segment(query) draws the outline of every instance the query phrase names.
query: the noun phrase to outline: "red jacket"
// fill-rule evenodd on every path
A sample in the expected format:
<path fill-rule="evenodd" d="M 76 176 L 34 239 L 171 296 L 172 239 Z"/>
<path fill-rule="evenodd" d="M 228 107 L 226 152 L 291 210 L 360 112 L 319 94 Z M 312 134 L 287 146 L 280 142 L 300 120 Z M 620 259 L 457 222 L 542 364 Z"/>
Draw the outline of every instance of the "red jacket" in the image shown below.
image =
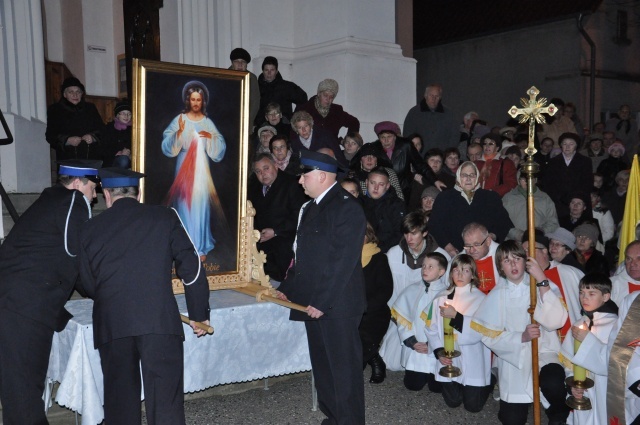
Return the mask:
<path fill-rule="evenodd" d="M 513 162 L 507 158 L 501 159 L 495 158 L 490 161 L 479 160 L 474 162 L 478 168 L 480 175 L 479 183 L 481 188 L 497 192 L 502 197 L 517 185 L 517 171 Z"/>

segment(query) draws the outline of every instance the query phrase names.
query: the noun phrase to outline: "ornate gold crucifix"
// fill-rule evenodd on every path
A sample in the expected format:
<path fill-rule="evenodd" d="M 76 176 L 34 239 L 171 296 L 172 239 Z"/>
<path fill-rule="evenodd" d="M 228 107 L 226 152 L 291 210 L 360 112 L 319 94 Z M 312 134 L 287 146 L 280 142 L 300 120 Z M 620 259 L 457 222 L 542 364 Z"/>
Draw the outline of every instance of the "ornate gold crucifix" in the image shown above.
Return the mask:
<path fill-rule="evenodd" d="M 527 92 L 529 99 L 521 98 L 522 108 L 517 108 L 514 104 L 508 112 L 513 119 L 522 114 L 519 120 L 520 123 L 524 123 L 529 122 L 529 135 L 528 146 L 525 152 L 531 158 L 537 152 L 534 146 L 535 126 L 536 122 L 542 124 L 546 122 L 545 117 L 541 114 L 546 113 L 552 116 L 558 111 L 554 104 L 550 104 L 549 106 L 545 106 L 547 102 L 546 98 L 535 99 L 540 92 L 534 85 Z"/>

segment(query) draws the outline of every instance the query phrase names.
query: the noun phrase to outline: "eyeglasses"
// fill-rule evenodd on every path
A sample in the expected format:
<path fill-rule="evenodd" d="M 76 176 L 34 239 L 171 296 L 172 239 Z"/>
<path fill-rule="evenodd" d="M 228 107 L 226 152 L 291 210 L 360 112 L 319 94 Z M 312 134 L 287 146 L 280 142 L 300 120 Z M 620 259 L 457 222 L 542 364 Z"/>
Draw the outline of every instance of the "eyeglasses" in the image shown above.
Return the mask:
<path fill-rule="evenodd" d="M 483 146 L 494 146 L 497 144 L 494 142 L 483 142 Z"/>
<path fill-rule="evenodd" d="M 575 239 L 579 240 L 592 239 L 588 237 L 589 236 L 583 235 L 579 235 L 575 237 L 577 238 Z"/>
<path fill-rule="evenodd" d="M 461 173 L 460 176 L 461 179 L 476 179 L 477 175 L 475 174 L 467 174 Z"/>
<path fill-rule="evenodd" d="M 276 118 L 274 117 L 279 117 L 280 115 L 280 113 L 279 113 L 273 112 L 275 113 L 270 113 L 266 114 L 267 117 Z"/>
<path fill-rule="evenodd" d="M 132 116 L 132 113 L 127 111 L 122 111 L 124 112 L 119 112 L 118 115 L 127 116 Z"/>
<path fill-rule="evenodd" d="M 463 245 L 464 250 L 468 250 L 472 248 L 476 249 L 484 245 L 484 244 L 489 237 L 489 235 L 487 235 L 484 240 L 480 243 L 469 244 Z"/>

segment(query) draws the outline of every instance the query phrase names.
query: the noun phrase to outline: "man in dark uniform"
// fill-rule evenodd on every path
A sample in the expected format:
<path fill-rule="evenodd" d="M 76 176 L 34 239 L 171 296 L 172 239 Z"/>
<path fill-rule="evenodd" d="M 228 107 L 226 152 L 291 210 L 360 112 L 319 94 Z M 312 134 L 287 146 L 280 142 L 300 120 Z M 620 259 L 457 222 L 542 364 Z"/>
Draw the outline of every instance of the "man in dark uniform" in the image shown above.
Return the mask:
<path fill-rule="evenodd" d="M 94 345 L 99 350 L 104 378 L 104 400 L 105 422 L 109 424 L 126 424 L 141 423 L 140 395 L 141 391 L 140 364 L 143 378 L 147 420 L 149 424 L 184 424 L 183 363 L 183 330 L 176 301 L 172 291 L 171 278 L 172 263 L 185 286 L 185 296 L 194 331 L 199 337 L 205 333 L 195 327 L 194 321 L 209 322 L 209 291 L 205 273 L 197 253 L 175 210 L 161 206 L 140 204 L 138 187 L 141 174 L 130 170 L 112 168 L 100 170 L 107 210 L 86 224 L 82 230 L 80 253 L 80 272 L 82 284 L 87 294 L 94 299 L 93 317 Z"/>
<path fill-rule="evenodd" d="M 0 394 L 4 424 L 47 424 L 43 395 L 53 332 L 63 330 L 71 315 L 63 308 L 70 295 L 78 276 L 77 257 L 80 225 L 91 217 L 90 203 L 95 196 L 97 173 L 102 161 L 76 161 L 62 161 L 59 170 L 59 184 L 44 190 L 38 199 L 19 219 L 0 248 L 0 365 Z"/>
<path fill-rule="evenodd" d="M 322 424 L 365 424 L 364 393 L 362 367 L 362 349 L 359 337 L 358 327 L 365 309 L 365 291 L 361 260 L 362 247 L 364 242 L 366 222 L 362 208 L 353 197 L 336 183 L 337 161 L 328 155 L 310 151 L 302 151 L 301 160 L 302 174 L 299 181 L 308 196 L 314 198 L 302 207 L 294 246 L 295 260 L 293 268 L 288 271 L 287 277 L 280 287 L 279 297 L 307 306 L 306 313 L 291 309 L 290 320 L 305 321 L 312 366 L 320 408 L 328 417 Z"/>
<path fill-rule="evenodd" d="M 254 228 L 260 231 L 260 239 L 257 245 L 258 249 L 264 251 L 267 256 L 265 271 L 270 278 L 278 282 L 282 281 L 293 257 L 292 246 L 295 236 L 298 214 L 302 205 L 305 201 L 305 196 L 295 177 L 279 170 L 276 166 L 273 157 L 269 154 L 259 154 L 253 164 L 254 173 L 249 180 L 248 189 L 248 197 L 256 211 L 254 223 Z"/>

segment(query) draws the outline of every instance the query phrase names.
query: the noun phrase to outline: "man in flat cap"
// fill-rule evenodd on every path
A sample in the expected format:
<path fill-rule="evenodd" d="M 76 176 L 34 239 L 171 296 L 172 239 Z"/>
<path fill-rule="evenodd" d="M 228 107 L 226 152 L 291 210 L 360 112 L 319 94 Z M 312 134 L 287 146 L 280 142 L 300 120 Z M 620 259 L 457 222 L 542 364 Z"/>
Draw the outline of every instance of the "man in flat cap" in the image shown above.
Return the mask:
<path fill-rule="evenodd" d="M 111 168 L 101 170 L 100 174 L 107 210 L 85 224 L 82 230 L 80 253 L 80 275 L 83 288 L 94 301 L 93 314 L 94 347 L 99 350 L 104 381 L 104 402 L 105 424 L 128 424 L 141 423 L 141 370 L 144 383 L 147 423 L 185 424 L 183 384 L 183 347 L 184 333 L 171 283 L 172 264 L 185 287 L 185 296 L 192 327 L 197 336 L 205 333 L 196 327 L 195 321 L 209 323 L 209 294 L 206 276 L 197 252 L 182 224 L 176 211 L 168 207 L 140 204 L 139 180 L 143 174 L 124 169 Z"/>
<path fill-rule="evenodd" d="M 90 202 L 94 199 L 98 170 L 102 161 L 70 160 L 59 163 L 59 184 L 44 190 L 38 199 L 24 212 L 0 247 L 0 364 L 0 396 L 3 419 L 6 424 L 46 423 L 45 408 L 42 398 L 53 333 L 64 329 L 71 315 L 63 308 L 72 292 L 78 276 L 79 229 L 83 223 L 91 218 Z"/>
<path fill-rule="evenodd" d="M 361 260 L 361 255 L 366 226 L 366 222 L 363 211 L 357 201 L 336 182 L 337 160 L 320 152 L 302 151 L 300 160 L 302 172 L 299 181 L 306 194 L 313 199 L 302 206 L 294 249 L 294 262 L 280 288 L 280 297 L 308 307 L 305 312 L 291 310 L 290 319 L 305 322 L 312 366 L 320 409 L 329 417 L 322 424 L 365 424 L 364 393 L 362 371 L 362 346 L 359 338 L 358 327 L 365 309 L 365 294 Z"/>
<path fill-rule="evenodd" d="M 250 78 L 249 91 L 250 89 L 249 110 L 250 126 L 253 125 L 260 107 L 260 90 L 257 77 L 254 73 L 248 71 L 247 66 L 251 61 L 251 56 L 244 48 L 234 48 L 230 54 L 231 66 L 228 68 L 237 71 L 249 72 Z M 250 128 L 251 133 L 252 128 Z"/>

